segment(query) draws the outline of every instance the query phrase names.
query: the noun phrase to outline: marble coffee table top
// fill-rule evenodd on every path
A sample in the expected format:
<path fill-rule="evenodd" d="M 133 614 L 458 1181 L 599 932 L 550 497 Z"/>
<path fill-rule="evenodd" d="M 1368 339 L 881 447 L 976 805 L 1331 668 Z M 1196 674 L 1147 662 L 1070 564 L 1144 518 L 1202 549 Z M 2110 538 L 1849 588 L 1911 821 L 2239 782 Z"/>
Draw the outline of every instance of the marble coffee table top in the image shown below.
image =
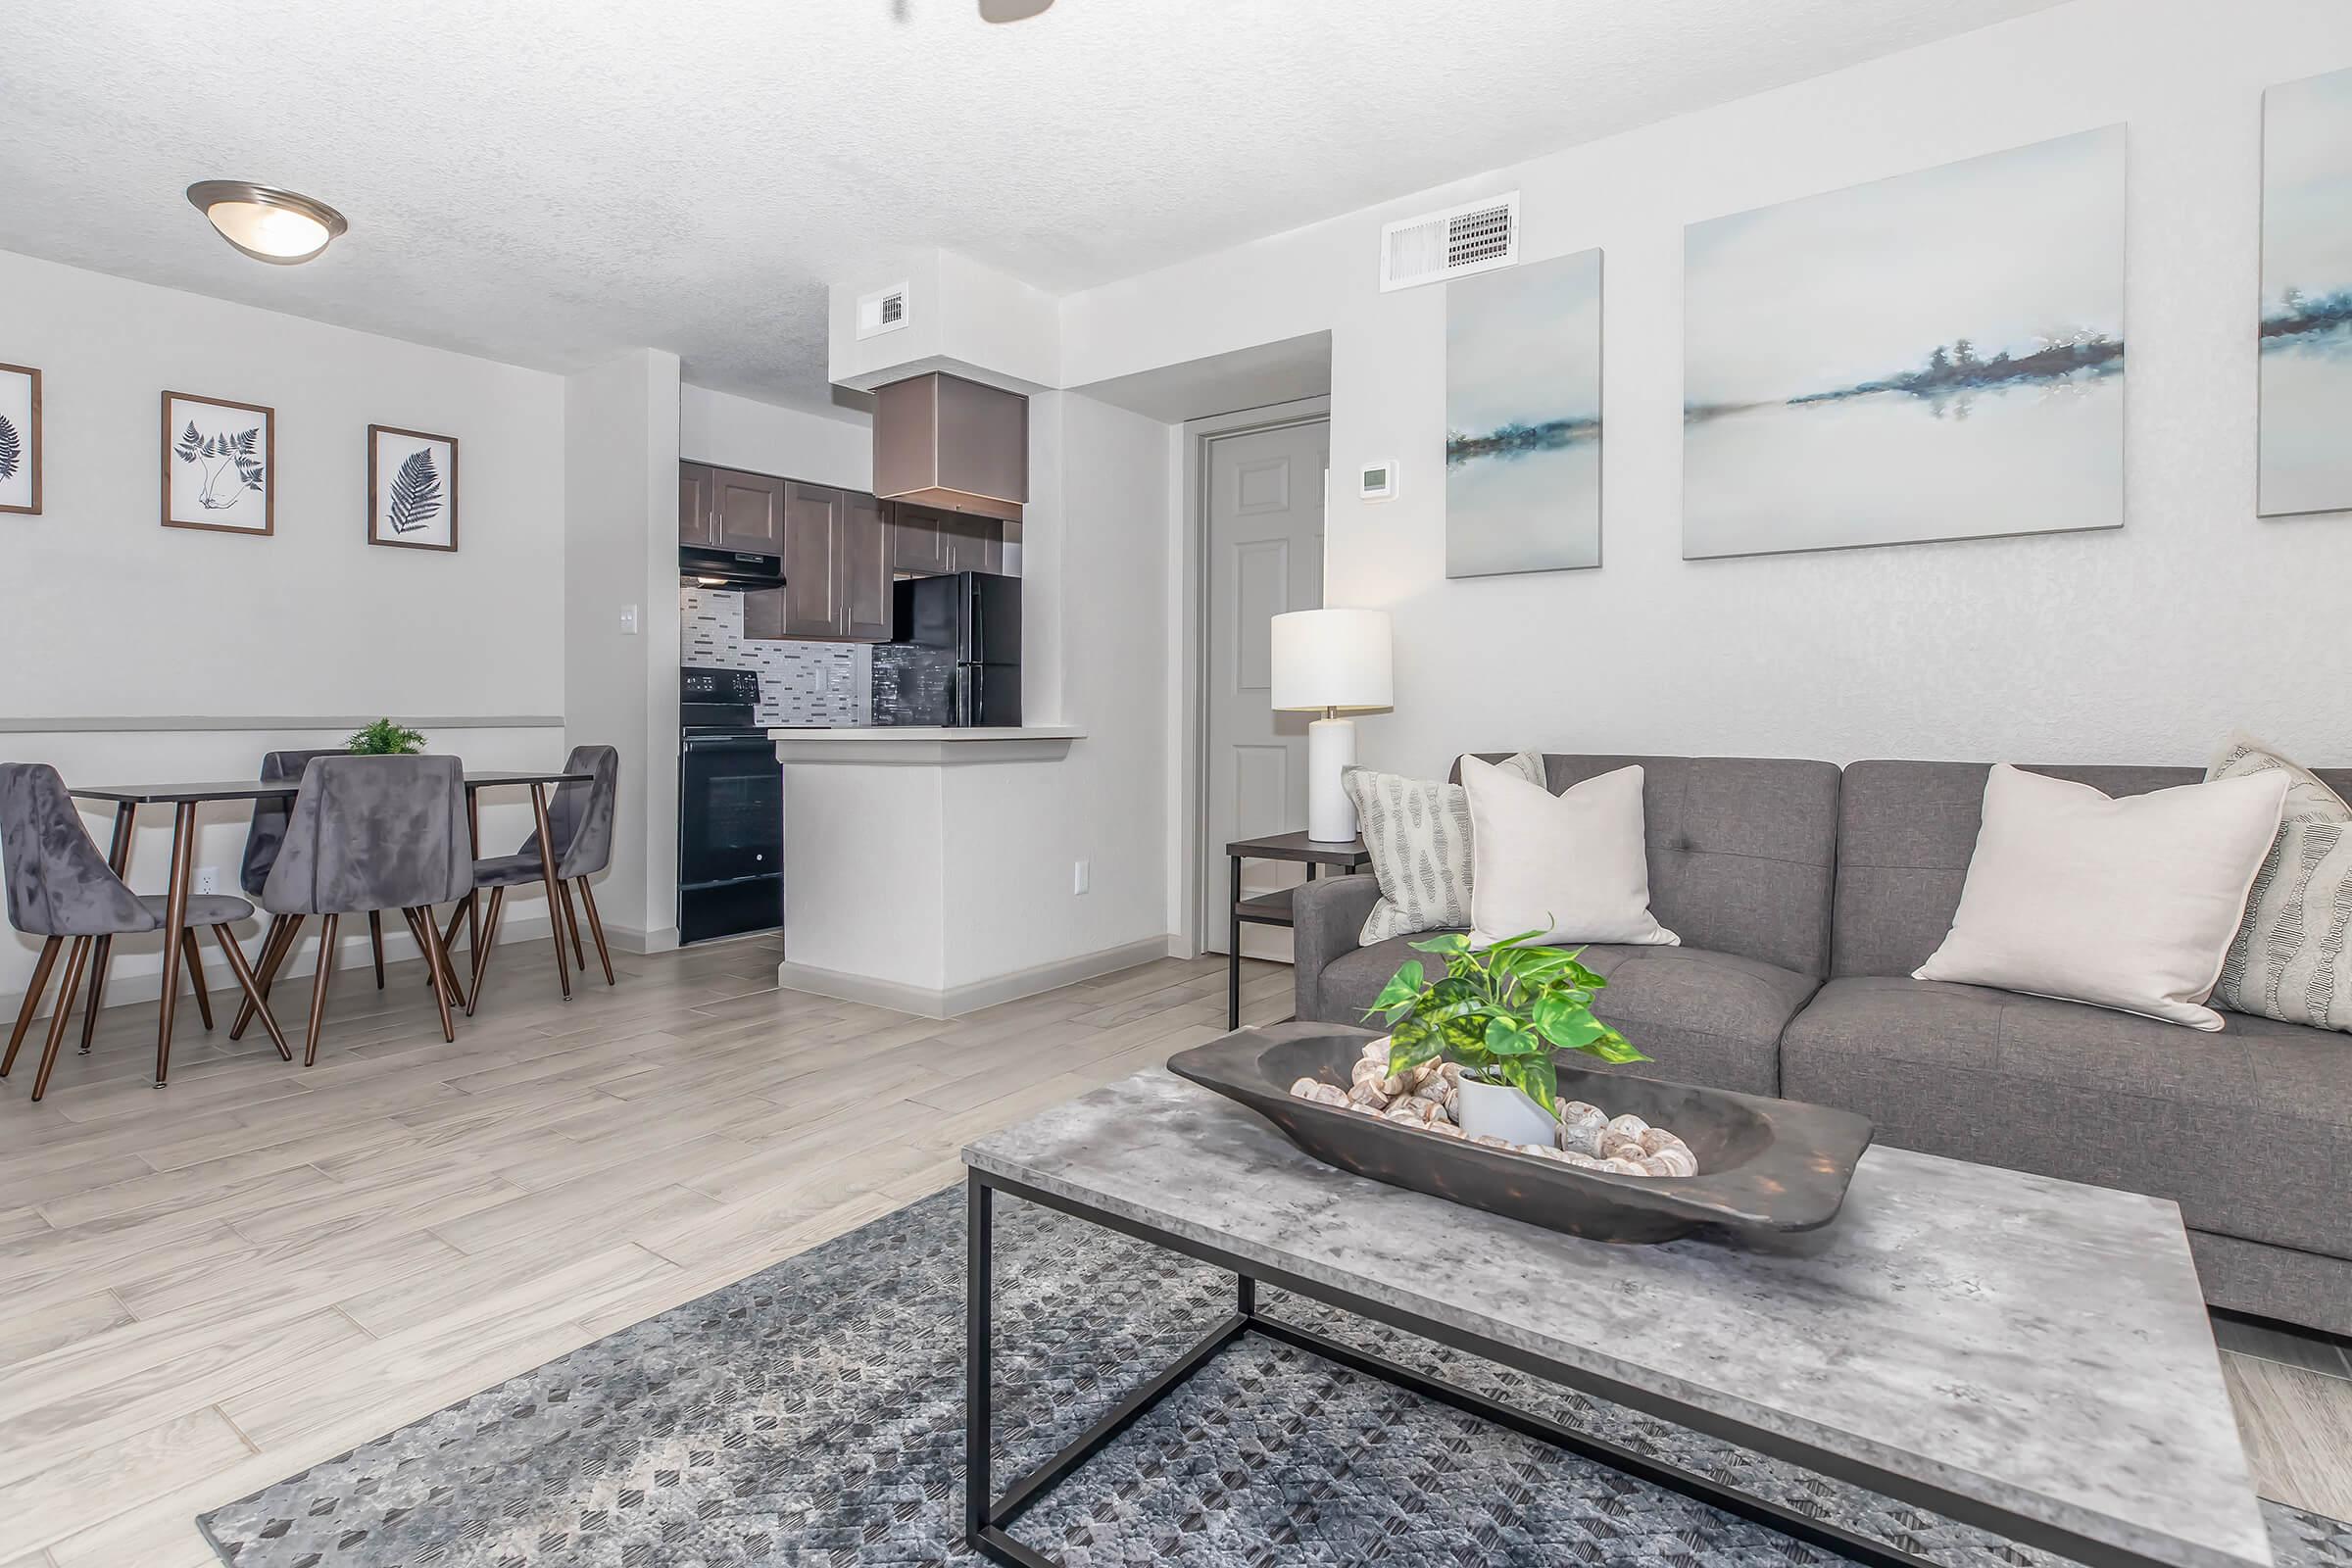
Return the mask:
<path fill-rule="evenodd" d="M 1589 1243 L 1342 1172 L 1309 1157 L 1243 1105 L 1152 1069 L 967 1146 L 968 1165 L 1549 1359 L 2146 1558 L 2186 1568 L 2267 1568 L 2272 1559 L 2179 1211 L 2171 1201 L 1884 1148 L 1866 1153 L 1837 1223 L 1796 1243 L 1759 1251 L 1695 1238 L 1655 1247 Z"/>

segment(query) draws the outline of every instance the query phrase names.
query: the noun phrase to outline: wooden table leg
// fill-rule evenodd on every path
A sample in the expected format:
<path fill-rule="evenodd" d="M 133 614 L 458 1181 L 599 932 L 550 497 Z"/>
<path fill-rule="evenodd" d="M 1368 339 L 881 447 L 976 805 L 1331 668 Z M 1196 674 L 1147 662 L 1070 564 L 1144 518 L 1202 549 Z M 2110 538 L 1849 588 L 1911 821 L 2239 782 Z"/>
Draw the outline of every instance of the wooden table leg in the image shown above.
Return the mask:
<path fill-rule="evenodd" d="M 565 1002 L 571 999 L 571 986 L 565 945 L 563 899 L 550 818 L 546 786 L 533 783 L 531 791 L 553 939 L 562 994 Z"/>
<path fill-rule="evenodd" d="M 466 922 L 469 956 L 478 968 L 482 934 L 478 891 L 469 890 L 464 901 Z M 470 857 L 477 863 L 481 858 L 481 843 L 479 833 L 478 792 L 466 791 L 466 800 Z M 454 975 L 454 962 L 448 966 Z"/>
<path fill-rule="evenodd" d="M 78 1049 L 81 1054 L 88 1054 L 92 1047 L 94 1032 L 102 1006 L 110 966 L 112 936 L 97 938 L 92 957 L 90 989 Z M 126 802 L 118 804 L 116 821 L 109 856 L 109 864 L 119 879 L 125 876 L 133 833 L 136 805 Z"/>
<path fill-rule="evenodd" d="M 180 974 L 197 810 L 195 802 L 184 802 L 177 805 L 164 932 L 164 956 L 155 1082 L 158 1088 L 166 1085 Z"/>

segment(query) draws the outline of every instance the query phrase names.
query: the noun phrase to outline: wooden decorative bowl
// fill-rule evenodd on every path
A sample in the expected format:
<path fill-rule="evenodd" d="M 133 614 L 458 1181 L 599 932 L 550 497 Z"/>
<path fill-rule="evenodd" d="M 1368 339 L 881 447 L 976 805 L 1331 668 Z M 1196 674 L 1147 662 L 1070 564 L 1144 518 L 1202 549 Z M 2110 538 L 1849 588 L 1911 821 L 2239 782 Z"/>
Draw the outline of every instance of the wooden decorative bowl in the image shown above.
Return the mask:
<path fill-rule="evenodd" d="M 1623 1243 L 1662 1243 L 1709 1226 L 1749 1233 L 1797 1233 L 1828 1225 L 1839 1211 L 1856 1163 L 1873 1139 L 1870 1120 L 1842 1110 L 1579 1066 L 1587 1058 L 1565 1052 L 1555 1057 L 1560 1096 L 1598 1104 L 1611 1115 L 1631 1112 L 1680 1135 L 1698 1160 L 1699 1174 L 1688 1178 L 1632 1176 L 1592 1171 L 1449 1137 L 1289 1095 L 1290 1084 L 1306 1076 L 1344 1089 L 1370 1034 L 1288 1024 L 1270 1031 L 1247 1028 L 1170 1057 L 1169 1070 L 1261 1113 L 1307 1154 L 1349 1172 L 1589 1240 Z"/>

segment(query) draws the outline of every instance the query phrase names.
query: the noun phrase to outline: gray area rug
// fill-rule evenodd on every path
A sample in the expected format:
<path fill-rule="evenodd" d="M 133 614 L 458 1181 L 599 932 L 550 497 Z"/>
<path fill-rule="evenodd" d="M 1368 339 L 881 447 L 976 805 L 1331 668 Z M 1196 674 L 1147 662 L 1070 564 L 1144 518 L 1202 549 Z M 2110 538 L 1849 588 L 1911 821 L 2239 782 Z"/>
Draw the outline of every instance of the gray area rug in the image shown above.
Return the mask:
<path fill-rule="evenodd" d="M 737 1284 L 616 1334 L 209 1514 L 199 1521 L 224 1560 L 243 1568 L 700 1568 L 773 1563 L 828 1568 L 977 1561 L 956 1544 L 961 1502 L 963 1199 L 960 1187 L 927 1199 Z M 1838 1561 L 1829 1553 L 1257 1336 L 1235 1344 L 1017 1522 L 1016 1536 L 1076 1568 L 1267 1568 L 1276 1564 L 1637 1564 L 1644 1568 L 1777 1568 Z M 998 1477 L 1007 1481 L 1048 1456 L 1231 1308 L 1231 1276 L 1056 1213 L 1004 1198 L 998 1202 Z M 1272 1290 L 1262 1308 L 1960 1568 L 2036 1568 L 2048 1559 L 1975 1530 Z M 2352 1568 L 2352 1526 L 2266 1503 L 2279 1568 Z"/>

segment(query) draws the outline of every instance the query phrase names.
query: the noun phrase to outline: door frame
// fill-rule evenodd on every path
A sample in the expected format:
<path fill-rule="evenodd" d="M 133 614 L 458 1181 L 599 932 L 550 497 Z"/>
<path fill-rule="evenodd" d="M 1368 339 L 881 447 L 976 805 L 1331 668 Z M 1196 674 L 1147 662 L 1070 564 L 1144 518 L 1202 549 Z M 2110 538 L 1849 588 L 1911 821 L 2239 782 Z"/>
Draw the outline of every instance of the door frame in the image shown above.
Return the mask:
<path fill-rule="evenodd" d="M 1196 957 L 1203 955 L 1210 890 L 1201 872 L 1207 831 L 1208 710 L 1206 703 L 1209 466 L 1213 445 L 1219 440 L 1299 425 L 1331 422 L 1328 394 L 1184 421 L 1182 428 L 1181 568 L 1174 574 L 1183 599 L 1173 619 L 1182 640 L 1174 662 L 1180 684 L 1175 707 L 1180 757 L 1176 853 L 1179 869 L 1176 906 L 1178 956 Z M 1324 582 L 1328 583 L 1330 496 L 1326 485 Z"/>

